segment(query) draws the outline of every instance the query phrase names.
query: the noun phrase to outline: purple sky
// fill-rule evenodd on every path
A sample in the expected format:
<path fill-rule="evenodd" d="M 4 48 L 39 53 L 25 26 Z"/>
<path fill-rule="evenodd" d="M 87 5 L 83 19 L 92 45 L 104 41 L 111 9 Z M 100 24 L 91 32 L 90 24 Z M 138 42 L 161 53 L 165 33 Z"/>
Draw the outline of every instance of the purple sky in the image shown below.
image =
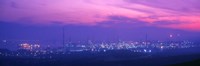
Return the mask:
<path fill-rule="evenodd" d="M 101 23 L 111 21 L 117 23 L 122 21 L 120 21 L 108 18 L 111 16 L 119 17 L 125 17 L 131 19 L 136 19 L 140 21 L 146 22 L 150 23 L 147 25 L 154 26 L 165 27 L 170 28 L 186 30 L 200 30 L 200 9 L 199 0 L 1 0 L 0 3 L 0 20 L 6 22 L 13 22 L 29 24 L 37 24 L 35 25 L 42 24 L 51 24 L 55 22 L 59 22 L 63 24 L 64 25 L 68 24 L 87 25 L 91 26 L 95 25 L 99 25 L 99 23 Z M 153 23 L 162 22 L 166 22 L 166 21 L 172 23 L 172 24 L 167 25 L 160 23 L 162 24 L 156 24 L 156 25 Z M 127 20 L 125 21 L 122 22 L 130 23 L 132 21 Z"/>
<path fill-rule="evenodd" d="M 80 38 L 81 33 L 83 33 L 84 37 L 91 36 L 90 34 L 100 37 L 101 35 L 109 37 L 107 34 L 112 35 L 108 33 L 114 33 L 112 37 L 121 35 L 121 38 L 128 39 L 134 39 L 133 37 L 139 36 L 142 40 L 144 34 L 150 32 L 149 34 L 154 35 L 159 34 L 164 35 L 156 38 L 159 39 L 163 38 L 171 34 L 182 34 L 186 36 L 183 38 L 199 38 L 200 26 L 200 6 L 199 4 L 200 0 L 0 0 L 0 18 L 1 30 L 3 30 L 0 35 L 12 39 L 16 38 L 27 39 L 22 37 L 22 35 L 32 37 L 34 36 L 31 34 L 38 35 L 44 37 L 49 37 L 48 34 L 53 35 L 57 34 L 62 35 L 60 30 L 62 26 L 66 26 L 66 30 L 72 30 L 71 33 L 74 37 Z M 88 33 L 84 31 L 88 29 Z M 53 36 L 52 39 L 53 39 L 57 36 Z M 38 40 L 38 37 L 34 38 Z M 107 37 L 101 37 L 102 39 Z M 102 30 L 102 35 L 101 33 Z M 61 37 L 56 37 L 59 38 Z"/>

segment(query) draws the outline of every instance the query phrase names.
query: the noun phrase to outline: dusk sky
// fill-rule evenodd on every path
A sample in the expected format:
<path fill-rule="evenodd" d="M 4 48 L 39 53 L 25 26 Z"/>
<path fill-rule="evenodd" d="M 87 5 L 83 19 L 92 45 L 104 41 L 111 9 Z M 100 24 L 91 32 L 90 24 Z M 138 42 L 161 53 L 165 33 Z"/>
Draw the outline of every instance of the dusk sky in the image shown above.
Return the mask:
<path fill-rule="evenodd" d="M 62 28 L 64 25 L 66 32 L 66 36 L 71 37 L 78 40 L 81 39 L 85 39 L 89 37 L 91 38 L 105 40 L 111 40 L 117 37 L 126 40 L 140 40 L 144 39 L 144 35 L 147 33 L 150 39 L 158 40 L 159 39 L 163 40 L 167 38 L 170 34 L 183 37 L 180 39 L 196 39 L 196 40 L 200 38 L 200 0 L 0 0 L 0 39 L 50 39 L 52 40 L 60 38 L 62 35 Z"/>

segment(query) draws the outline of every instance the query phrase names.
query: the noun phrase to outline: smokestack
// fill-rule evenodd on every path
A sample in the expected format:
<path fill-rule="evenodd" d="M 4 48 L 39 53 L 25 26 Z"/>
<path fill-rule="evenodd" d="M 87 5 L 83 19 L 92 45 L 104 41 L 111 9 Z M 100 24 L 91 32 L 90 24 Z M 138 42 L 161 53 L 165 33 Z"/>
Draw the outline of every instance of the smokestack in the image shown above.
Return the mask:
<path fill-rule="evenodd" d="M 146 32 L 145 39 L 145 44 L 147 48 L 147 38 L 148 36 Z"/>
<path fill-rule="evenodd" d="M 63 25 L 62 34 L 62 39 L 63 47 L 65 47 L 65 30 Z"/>
<path fill-rule="evenodd" d="M 147 44 L 147 37 L 148 37 L 146 32 L 145 40 Z"/>

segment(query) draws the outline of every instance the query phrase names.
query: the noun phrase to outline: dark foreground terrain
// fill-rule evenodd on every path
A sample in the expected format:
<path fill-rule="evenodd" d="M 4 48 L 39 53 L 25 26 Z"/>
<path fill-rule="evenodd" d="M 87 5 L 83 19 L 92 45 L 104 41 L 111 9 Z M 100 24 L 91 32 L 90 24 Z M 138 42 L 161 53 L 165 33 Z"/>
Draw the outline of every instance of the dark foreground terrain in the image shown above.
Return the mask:
<path fill-rule="evenodd" d="M 168 52 L 152 53 L 139 53 L 127 51 L 109 51 L 107 52 L 97 52 L 99 53 L 93 52 L 78 52 L 63 54 L 45 54 L 47 55 L 29 57 L 23 56 L 0 56 L 0 66 L 200 66 L 200 53 L 193 53 L 185 54 L 184 52 L 182 53 L 178 53 L 175 51 L 169 54 Z"/>

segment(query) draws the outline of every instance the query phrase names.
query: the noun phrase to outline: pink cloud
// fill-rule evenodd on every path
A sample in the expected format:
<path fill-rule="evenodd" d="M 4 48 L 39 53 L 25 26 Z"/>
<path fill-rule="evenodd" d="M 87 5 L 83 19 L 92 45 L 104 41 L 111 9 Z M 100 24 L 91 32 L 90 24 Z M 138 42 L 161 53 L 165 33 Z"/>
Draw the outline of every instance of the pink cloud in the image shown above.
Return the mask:
<path fill-rule="evenodd" d="M 0 9 L 0 21 L 13 22 L 25 23 L 30 22 L 34 24 L 52 24 L 53 21 L 62 22 L 62 24 L 68 24 L 89 25 L 98 25 L 98 22 L 99 23 L 111 20 L 113 20 L 108 17 L 113 16 L 123 16 L 128 18 L 135 19 L 146 22 L 151 23 L 149 24 L 154 23 L 159 21 L 163 21 L 180 22 L 180 24 L 164 25 L 151 25 L 154 26 L 159 26 L 178 29 L 190 30 L 199 30 L 200 28 L 200 19 L 199 21 L 200 15 L 200 8 L 199 10 L 200 4 L 199 6 L 196 2 L 199 0 L 187 0 L 189 1 L 183 0 L 168 0 L 164 1 L 156 0 L 133 0 L 135 1 L 129 0 L 13 0 L 1 0 Z"/>

